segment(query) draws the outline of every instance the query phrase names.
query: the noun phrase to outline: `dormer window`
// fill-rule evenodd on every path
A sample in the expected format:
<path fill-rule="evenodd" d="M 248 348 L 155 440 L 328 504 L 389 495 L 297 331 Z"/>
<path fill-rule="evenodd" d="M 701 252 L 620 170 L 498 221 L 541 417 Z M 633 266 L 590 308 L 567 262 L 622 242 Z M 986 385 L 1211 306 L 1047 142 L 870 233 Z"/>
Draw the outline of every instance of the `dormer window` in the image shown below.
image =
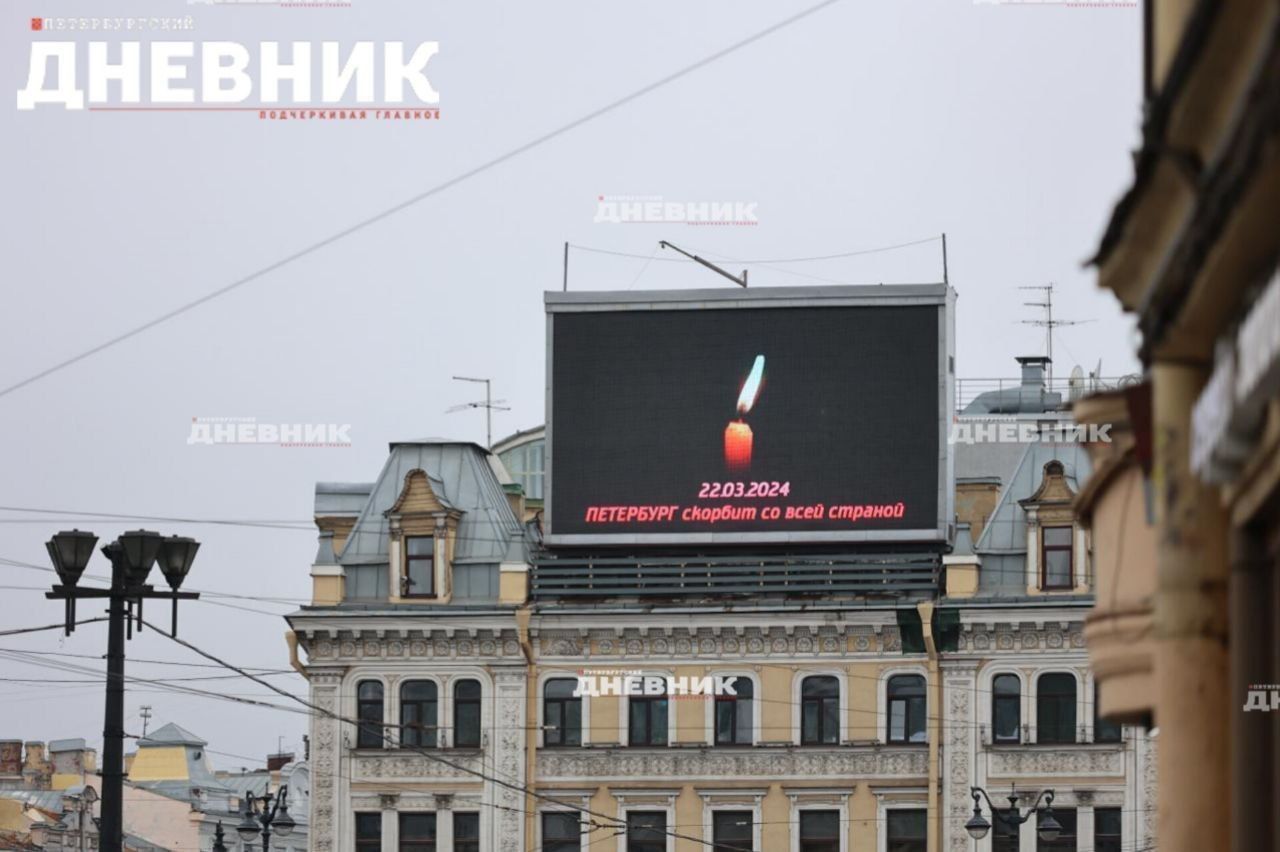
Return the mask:
<path fill-rule="evenodd" d="M 411 536 L 405 538 L 405 597 L 436 597 L 435 580 L 435 540 L 433 536 Z"/>
<path fill-rule="evenodd" d="M 1041 585 L 1043 589 L 1070 589 L 1074 586 L 1072 569 L 1073 559 L 1073 528 L 1069 526 L 1047 526 L 1042 528 L 1042 572 Z"/>

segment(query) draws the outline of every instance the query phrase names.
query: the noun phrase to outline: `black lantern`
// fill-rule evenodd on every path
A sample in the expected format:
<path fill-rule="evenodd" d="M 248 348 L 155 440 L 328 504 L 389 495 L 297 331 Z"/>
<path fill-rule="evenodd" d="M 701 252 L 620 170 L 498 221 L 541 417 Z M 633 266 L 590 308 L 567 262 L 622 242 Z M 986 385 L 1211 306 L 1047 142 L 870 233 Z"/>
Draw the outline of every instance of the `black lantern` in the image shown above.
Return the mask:
<path fill-rule="evenodd" d="M 64 585 L 74 587 L 84 572 L 98 539 L 94 533 L 74 530 L 56 533 L 51 540 L 46 543 L 46 547 L 58 576 Z"/>
<path fill-rule="evenodd" d="M 980 797 L 986 799 L 995 820 L 999 821 L 1012 828 L 1020 826 L 1037 813 L 1037 832 L 1039 837 L 1046 842 L 1052 842 L 1058 839 L 1063 828 L 1052 815 L 1052 803 L 1055 791 L 1047 790 L 1040 793 L 1025 814 L 1020 811 L 1017 805 L 1019 797 L 1015 792 L 1009 796 L 1009 809 L 1002 811 L 996 808 L 983 788 L 979 787 L 971 787 L 971 793 L 974 803 L 973 814 L 964 827 L 972 839 L 981 840 L 987 835 L 993 825 L 982 814 Z M 1045 803 L 1043 810 L 1037 810 L 1042 799 Z"/>
<path fill-rule="evenodd" d="M 162 539 L 159 554 L 159 567 L 170 587 L 175 591 L 180 587 L 190 569 L 200 545 L 191 537 L 173 536 Z"/>
<path fill-rule="evenodd" d="M 144 584 L 160 552 L 162 539 L 158 532 L 144 530 L 135 530 L 121 534 L 118 539 L 121 555 L 130 585 L 139 586 Z"/>

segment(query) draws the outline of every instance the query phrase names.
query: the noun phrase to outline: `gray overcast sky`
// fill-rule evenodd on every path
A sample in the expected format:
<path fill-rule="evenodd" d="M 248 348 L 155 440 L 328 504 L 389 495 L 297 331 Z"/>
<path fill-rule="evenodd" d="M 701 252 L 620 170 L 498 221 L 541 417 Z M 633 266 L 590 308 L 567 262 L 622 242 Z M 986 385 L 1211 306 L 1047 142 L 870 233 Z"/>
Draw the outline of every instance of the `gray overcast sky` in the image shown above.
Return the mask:
<path fill-rule="evenodd" d="M 1129 179 L 1140 114 L 1140 24 L 1138 8 L 1011 7 L 956 0 L 843 0 L 734 54 L 257 281 L 0 399 L 0 505 L 212 519 L 309 519 L 315 480 L 373 480 L 391 440 L 445 434 L 483 441 L 483 416 L 443 411 L 478 394 L 451 375 L 490 376 L 513 410 L 495 415 L 495 436 L 542 422 L 544 330 L 541 291 L 560 287 L 562 242 L 650 256 L 659 238 L 723 257 L 819 256 L 948 234 L 951 282 L 959 292 L 957 373 L 962 377 L 1015 376 L 1014 356 L 1043 351 L 1022 286 L 1056 282 L 1059 316 L 1095 322 L 1063 329 L 1057 339 L 1060 376 L 1076 363 L 1114 375 L 1135 370 L 1132 325 L 1080 264 L 1095 247 L 1110 207 Z M 4 333 L 0 337 L 0 387 L 5 387 L 486 161 L 812 5 L 734 0 L 629 4 L 559 0 L 549 3 L 355 1 L 351 8 L 228 7 L 122 0 L 9 7 L 0 34 L 10 107 L 1 110 L 4 190 L 0 195 Z M 90 33 L 31 33 L 29 15 L 194 16 L 196 28 L 183 40 L 440 41 L 428 74 L 441 95 L 442 120 L 401 124 L 259 121 L 255 113 L 101 113 L 14 109 L 34 37 L 90 41 Z M 315 535 L 307 531 L 149 523 L 164 533 L 192 534 L 204 542 L 188 584 L 201 590 L 300 599 L 308 596 Z M 141 704 L 209 739 L 212 749 L 254 757 L 301 740 L 305 719 L 275 711 L 130 689 L 129 730 Z M 101 687 L 0 681 L 0 738 L 101 740 Z M 281 618 L 202 602 L 184 606 L 184 637 L 242 665 L 287 666 Z M 706 228 L 593 223 L 600 194 L 756 202 L 759 226 Z M 939 247 L 931 243 L 900 251 L 750 272 L 755 286 L 814 284 L 796 272 L 846 283 L 939 281 Z M 192 417 L 255 417 L 260 422 L 351 423 L 352 448 L 187 445 Z M 575 253 L 571 289 L 718 287 L 722 280 L 694 266 Z M 0 558 L 48 565 L 42 542 L 60 526 L 0 510 Z M 62 610 L 35 590 L 0 588 L 0 628 L 55 622 Z M 95 623 L 64 641 L 59 633 L 0 638 L 0 648 L 103 654 L 106 628 Z M 145 632 L 128 647 L 135 658 L 196 659 L 160 636 Z M 0 659 L 0 678 L 82 678 Z M 5 585 L 44 587 L 53 575 L 0 564 Z M 106 539 L 138 524 L 72 518 Z M 132 663 L 131 675 L 218 674 Z M 196 686 L 259 695 L 256 685 L 213 680 Z M 220 599 L 271 613 L 288 605 Z M 218 767 L 250 762 L 214 754 Z M 302 692 L 300 677 L 278 679 Z"/>

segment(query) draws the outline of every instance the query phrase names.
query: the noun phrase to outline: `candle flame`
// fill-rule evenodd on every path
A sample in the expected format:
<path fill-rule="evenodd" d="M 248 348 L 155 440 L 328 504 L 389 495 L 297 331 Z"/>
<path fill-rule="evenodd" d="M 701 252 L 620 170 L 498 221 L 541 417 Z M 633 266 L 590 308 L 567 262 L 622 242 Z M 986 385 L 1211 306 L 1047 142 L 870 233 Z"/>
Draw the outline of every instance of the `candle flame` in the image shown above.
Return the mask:
<path fill-rule="evenodd" d="M 764 355 L 757 355 L 750 372 L 742 387 L 737 404 L 737 410 L 740 416 L 746 414 L 753 406 L 758 396 L 763 376 L 764 364 Z"/>

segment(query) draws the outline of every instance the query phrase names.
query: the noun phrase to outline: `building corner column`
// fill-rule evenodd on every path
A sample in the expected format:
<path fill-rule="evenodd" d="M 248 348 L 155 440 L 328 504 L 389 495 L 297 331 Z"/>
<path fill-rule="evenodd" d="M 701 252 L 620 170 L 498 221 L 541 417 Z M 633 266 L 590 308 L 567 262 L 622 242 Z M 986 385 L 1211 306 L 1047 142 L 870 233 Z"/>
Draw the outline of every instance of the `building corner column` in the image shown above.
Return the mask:
<path fill-rule="evenodd" d="M 1157 519 L 1157 586 L 1154 605 L 1156 697 L 1155 720 L 1160 732 L 1160 761 L 1157 834 L 1163 852 L 1202 852 L 1207 849 L 1231 848 L 1222 835 L 1230 830 L 1222 821 L 1222 797 L 1232 798 L 1228 751 L 1221 746 L 1230 736 L 1226 608 L 1227 588 L 1226 516 L 1215 489 L 1201 484 L 1190 469 L 1191 410 L 1207 376 L 1203 367 L 1159 361 L 1153 367 L 1154 482 Z"/>

